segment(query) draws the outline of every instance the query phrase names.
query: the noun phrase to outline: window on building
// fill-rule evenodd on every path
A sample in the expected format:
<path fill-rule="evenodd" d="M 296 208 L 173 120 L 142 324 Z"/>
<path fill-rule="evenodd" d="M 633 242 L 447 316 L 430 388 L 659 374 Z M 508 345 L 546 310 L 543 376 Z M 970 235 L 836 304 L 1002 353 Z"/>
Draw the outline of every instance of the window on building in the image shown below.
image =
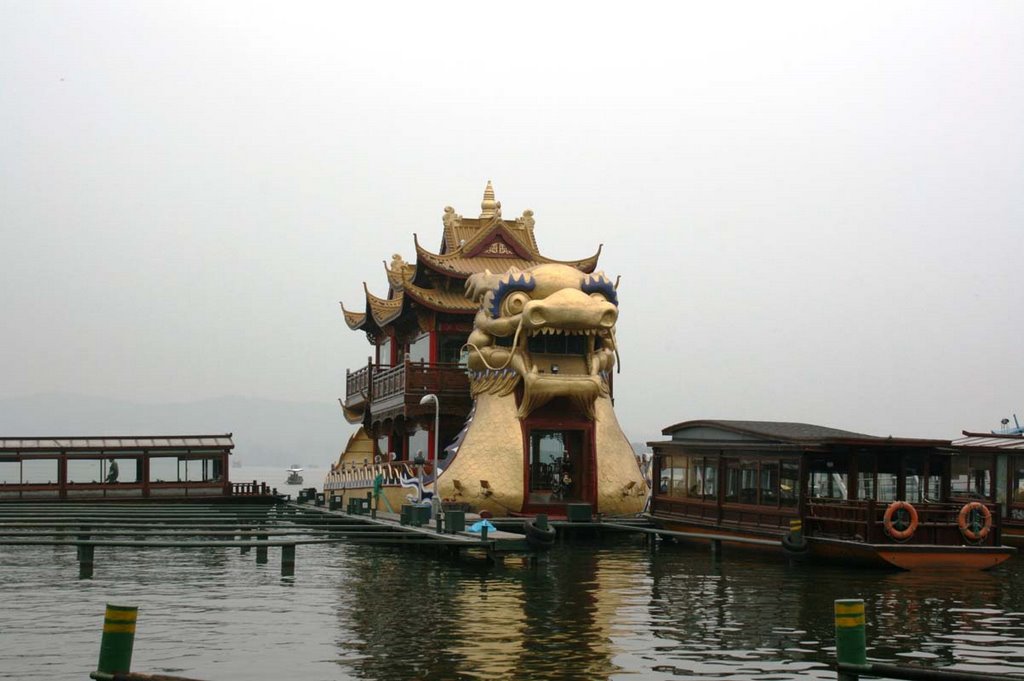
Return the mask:
<path fill-rule="evenodd" d="M 445 363 L 456 364 L 454 363 L 464 364 L 465 351 L 462 349 L 466 341 L 465 337 L 444 336 L 441 342 L 439 352 L 439 361 Z"/>
<path fill-rule="evenodd" d="M 429 450 L 430 432 L 427 430 L 420 429 L 408 436 L 408 445 L 407 450 L 410 454 L 410 458 L 415 458 L 418 452 L 422 451 L 424 459 L 430 459 Z"/>
<path fill-rule="evenodd" d="M 430 361 L 430 333 L 424 333 L 411 342 L 409 346 L 408 357 L 411 362 L 422 362 L 426 363 Z"/>

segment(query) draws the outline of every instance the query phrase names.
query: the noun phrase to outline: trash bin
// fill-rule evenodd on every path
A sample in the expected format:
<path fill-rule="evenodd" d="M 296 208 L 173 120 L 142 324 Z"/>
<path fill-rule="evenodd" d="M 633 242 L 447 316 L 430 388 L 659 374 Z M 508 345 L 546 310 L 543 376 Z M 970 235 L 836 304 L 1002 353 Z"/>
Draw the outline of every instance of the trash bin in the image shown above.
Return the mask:
<path fill-rule="evenodd" d="M 592 518 L 592 508 L 590 504 L 582 503 L 571 503 L 566 505 L 566 517 L 569 522 L 590 522 Z"/>
<path fill-rule="evenodd" d="M 315 505 L 319 507 L 325 505 L 325 494 L 322 492 L 317 492 L 315 496 Z"/>
<path fill-rule="evenodd" d="M 444 515 L 444 521 L 445 533 L 452 534 L 465 531 L 465 512 L 458 510 L 447 510 Z"/>

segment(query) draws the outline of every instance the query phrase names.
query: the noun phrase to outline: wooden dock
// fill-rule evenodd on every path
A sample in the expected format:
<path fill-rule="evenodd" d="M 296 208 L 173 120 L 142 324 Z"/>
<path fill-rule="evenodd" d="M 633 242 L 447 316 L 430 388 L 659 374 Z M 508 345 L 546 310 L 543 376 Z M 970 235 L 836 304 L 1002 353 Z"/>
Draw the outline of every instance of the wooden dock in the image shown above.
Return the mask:
<path fill-rule="evenodd" d="M 0 546 L 15 548 L 31 546 L 75 546 L 79 557 L 79 578 L 92 578 L 97 549 L 236 548 L 244 555 L 256 548 L 256 564 L 268 562 L 268 548 L 280 549 L 282 577 L 294 575 L 297 546 L 312 544 L 371 544 L 425 548 L 450 557 L 469 555 L 496 562 L 513 553 L 532 554 L 524 535 L 495 529 L 484 535 L 465 531 L 440 533 L 437 528 L 403 525 L 398 514 L 380 513 L 374 517 L 288 501 L 262 505 L 147 502 L 140 503 L 10 502 L 0 504 Z"/>

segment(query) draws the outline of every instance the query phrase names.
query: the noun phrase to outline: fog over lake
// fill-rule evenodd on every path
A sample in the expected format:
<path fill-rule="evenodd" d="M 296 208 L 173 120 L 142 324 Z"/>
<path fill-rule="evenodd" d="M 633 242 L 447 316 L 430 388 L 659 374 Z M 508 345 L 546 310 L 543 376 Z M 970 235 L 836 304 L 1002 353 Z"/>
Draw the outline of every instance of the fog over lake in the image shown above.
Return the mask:
<path fill-rule="evenodd" d="M 383 262 L 396 253 L 414 261 L 413 233 L 429 250 L 439 249 L 444 206 L 475 218 L 489 179 L 508 219 L 532 208 L 541 252 L 556 259 L 586 258 L 603 245 L 600 267 L 619 284 L 621 373 L 615 377 L 616 410 L 630 441 L 657 439 L 665 426 L 696 417 L 801 421 L 879 435 L 955 438 L 962 429 L 987 430 L 1024 409 L 1024 271 L 1020 257 L 1024 232 L 1024 4 L 1001 2 L 617 4 L 467 3 L 292 4 L 168 2 L 11 2 L 0 4 L 0 321 L 0 400 L 57 394 L 155 404 L 202 402 L 227 396 L 335 406 L 348 369 L 363 367 L 371 351 L 364 334 L 347 329 L 337 302 L 362 310 L 364 281 L 376 296 L 388 295 Z M 102 415 L 82 425 L 108 431 L 121 425 Z M 6 436 L 26 434 L 26 421 L 4 424 Z M 338 448 L 350 428 L 338 421 Z M 239 430 L 225 414 L 223 430 Z"/>

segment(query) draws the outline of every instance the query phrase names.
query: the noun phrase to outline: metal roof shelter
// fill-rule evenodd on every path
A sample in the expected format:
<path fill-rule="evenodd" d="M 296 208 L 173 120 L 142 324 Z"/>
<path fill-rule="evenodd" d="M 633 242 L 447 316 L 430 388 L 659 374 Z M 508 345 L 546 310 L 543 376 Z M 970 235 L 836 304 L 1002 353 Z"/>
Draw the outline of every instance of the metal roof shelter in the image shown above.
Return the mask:
<path fill-rule="evenodd" d="M 121 436 L 57 437 L 14 437 L 0 438 L 0 454 L 47 454 L 77 451 L 86 451 L 101 454 L 105 453 L 177 451 L 187 450 L 231 450 L 234 446 L 231 433 L 220 435 L 162 436 L 127 437 Z"/>
<path fill-rule="evenodd" d="M 194 497 L 209 498 L 270 493 L 255 483 L 231 484 L 228 474 L 228 459 L 234 447 L 231 433 L 206 435 L 111 436 L 62 437 L 0 437 L 0 500 L 17 500 L 35 498 L 99 497 L 103 498 Z"/>

